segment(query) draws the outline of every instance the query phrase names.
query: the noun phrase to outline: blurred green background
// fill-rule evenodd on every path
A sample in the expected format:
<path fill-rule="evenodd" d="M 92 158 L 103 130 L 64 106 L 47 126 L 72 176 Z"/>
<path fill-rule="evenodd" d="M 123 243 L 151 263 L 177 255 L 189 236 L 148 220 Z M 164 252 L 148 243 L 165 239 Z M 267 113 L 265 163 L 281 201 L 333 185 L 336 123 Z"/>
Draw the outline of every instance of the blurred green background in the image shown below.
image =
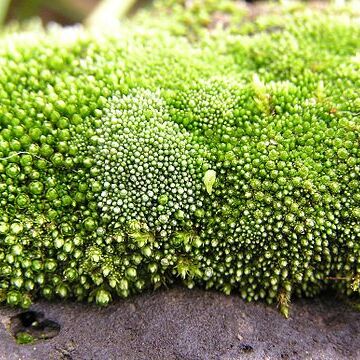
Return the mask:
<path fill-rule="evenodd" d="M 55 22 L 66 25 L 83 22 L 94 12 L 102 8 L 115 9 L 117 13 L 132 13 L 138 8 L 150 3 L 153 0 L 0 0 L 0 24 L 8 23 L 14 20 L 22 22 L 35 17 L 40 18 L 44 24 L 51 22 Z"/>
<path fill-rule="evenodd" d="M 33 17 L 40 17 L 44 23 L 47 23 L 53 21 L 66 25 L 67 24 L 71 24 L 83 21 L 96 7 L 99 4 L 100 0 L 0 0 L 0 12 L 2 8 L 2 22 L 8 22 L 12 20 L 23 21 Z"/>
<path fill-rule="evenodd" d="M 119 7 L 121 13 L 132 13 L 138 8 L 152 2 L 152 0 L 0 0 L 0 24 L 8 23 L 14 20 L 21 22 L 34 17 L 40 17 L 44 24 L 51 22 L 55 22 L 66 25 L 82 22 L 101 7 L 106 7 L 110 9 L 114 8 L 119 14 Z M 234 1 L 251 3 L 257 0 L 234 0 Z M 190 3 L 194 0 L 179 0 L 184 6 L 188 2 Z M 315 2 L 320 2 L 323 0 L 318 0 Z M 312 2 L 315 0 L 307 0 Z"/>

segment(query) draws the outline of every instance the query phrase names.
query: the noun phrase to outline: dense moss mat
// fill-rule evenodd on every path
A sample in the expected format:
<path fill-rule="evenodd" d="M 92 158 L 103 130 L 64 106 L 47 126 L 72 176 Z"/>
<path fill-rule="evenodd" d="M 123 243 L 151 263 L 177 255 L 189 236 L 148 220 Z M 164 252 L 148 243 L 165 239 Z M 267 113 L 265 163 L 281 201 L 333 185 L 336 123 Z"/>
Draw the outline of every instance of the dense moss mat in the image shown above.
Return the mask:
<path fill-rule="evenodd" d="M 331 285 L 349 296 L 357 288 L 360 270 L 360 197 L 359 184 L 360 162 L 360 98 L 359 17 L 351 7 L 322 11 L 291 7 L 250 20 L 241 9 L 230 7 L 227 24 L 208 27 L 209 22 L 191 22 L 194 31 L 184 32 L 184 21 L 194 9 L 169 12 L 164 16 L 153 17 L 153 11 L 161 12 L 162 6 L 143 13 L 110 34 L 77 28 L 37 30 L 4 34 L 0 41 L 0 300 L 26 307 L 36 297 L 88 300 L 105 305 L 115 296 L 123 297 L 181 279 L 188 287 L 199 286 L 218 289 L 226 293 L 237 292 L 246 300 L 279 301 L 285 315 L 290 296 L 313 296 Z M 210 17 L 224 10 L 209 11 Z"/>

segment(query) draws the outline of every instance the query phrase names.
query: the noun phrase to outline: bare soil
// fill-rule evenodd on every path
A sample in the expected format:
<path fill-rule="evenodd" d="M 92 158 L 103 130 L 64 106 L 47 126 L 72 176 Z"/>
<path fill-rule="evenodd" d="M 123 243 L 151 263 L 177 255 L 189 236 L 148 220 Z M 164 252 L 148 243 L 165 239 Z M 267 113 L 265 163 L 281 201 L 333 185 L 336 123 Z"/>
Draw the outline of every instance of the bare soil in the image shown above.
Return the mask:
<path fill-rule="evenodd" d="M 274 308 L 261 303 L 245 303 L 236 295 L 228 296 L 218 293 L 177 288 L 136 296 L 128 300 L 119 301 L 103 309 L 88 305 L 67 302 L 58 303 L 38 302 L 32 306 L 31 311 L 41 312 L 43 317 L 59 324 L 61 328 L 58 335 L 48 340 L 42 340 L 30 345 L 17 345 L 11 333 L 10 318 L 22 311 L 16 309 L 0 308 L 0 360 L 28 359 L 35 360 L 56 359 L 77 360 L 114 359 L 137 360 L 144 359 L 189 360 L 215 359 L 224 360 L 247 359 L 298 359 L 351 360 L 360 359 L 360 313 L 330 295 L 310 300 L 297 300 L 292 304 L 290 318 L 286 319 Z"/>

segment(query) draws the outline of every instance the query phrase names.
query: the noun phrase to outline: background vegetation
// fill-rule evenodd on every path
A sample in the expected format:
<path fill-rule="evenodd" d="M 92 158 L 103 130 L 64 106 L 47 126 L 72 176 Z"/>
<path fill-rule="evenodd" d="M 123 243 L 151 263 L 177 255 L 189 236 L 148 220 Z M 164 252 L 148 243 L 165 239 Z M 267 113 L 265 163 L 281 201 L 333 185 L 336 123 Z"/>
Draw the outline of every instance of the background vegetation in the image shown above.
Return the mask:
<path fill-rule="evenodd" d="M 132 14 L 139 8 L 150 4 L 152 0 L 0 0 L 0 23 L 3 24 L 14 20 L 19 21 L 25 21 L 30 18 L 37 17 L 42 19 L 43 23 L 56 22 L 64 25 L 68 25 L 76 23 L 83 22 L 90 17 L 92 13 L 107 10 L 110 14 L 114 8 L 119 12 Z M 192 4 L 194 0 L 171 0 L 171 2 L 175 2 L 188 4 Z M 243 3 L 254 3 L 259 1 L 253 0 L 244 0 Z M 209 2 L 209 0 L 195 0 L 200 3 L 205 2 Z M 316 2 L 321 4 L 321 0 Z M 234 2 L 242 2 L 238 0 Z"/>

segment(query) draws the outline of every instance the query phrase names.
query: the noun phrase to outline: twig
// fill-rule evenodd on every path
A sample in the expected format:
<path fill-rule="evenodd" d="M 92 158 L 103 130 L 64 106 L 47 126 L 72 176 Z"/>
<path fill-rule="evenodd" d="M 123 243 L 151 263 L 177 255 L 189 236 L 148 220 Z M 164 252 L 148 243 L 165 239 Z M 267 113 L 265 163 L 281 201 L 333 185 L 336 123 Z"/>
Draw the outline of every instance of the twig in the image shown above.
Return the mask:
<path fill-rule="evenodd" d="M 349 280 L 352 278 L 346 277 L 326 277 L 327 280 Z"/>
<path fill-rule="evenodd" d="M 125 17 L 129 11 L 136 1 L 137 0 L 102 0 L 99 4 L 95 9 L 85 21 L 85 25 L 93 27 L 106 27 L 113 24 L 119 20 Z"/>
<path fill-rule="evenodd" d="M 6 157 L 0 157 L 0 161 L 4 161 L 13 158 L 13 157 L 25 154 L 30 155 L 41 160 L 43 160 L 51 164 L 51 162 L 46 159 L 41 157 L 41 156 L 36 155 L 29 152 L 24 151 L 20 151 Z"/>

